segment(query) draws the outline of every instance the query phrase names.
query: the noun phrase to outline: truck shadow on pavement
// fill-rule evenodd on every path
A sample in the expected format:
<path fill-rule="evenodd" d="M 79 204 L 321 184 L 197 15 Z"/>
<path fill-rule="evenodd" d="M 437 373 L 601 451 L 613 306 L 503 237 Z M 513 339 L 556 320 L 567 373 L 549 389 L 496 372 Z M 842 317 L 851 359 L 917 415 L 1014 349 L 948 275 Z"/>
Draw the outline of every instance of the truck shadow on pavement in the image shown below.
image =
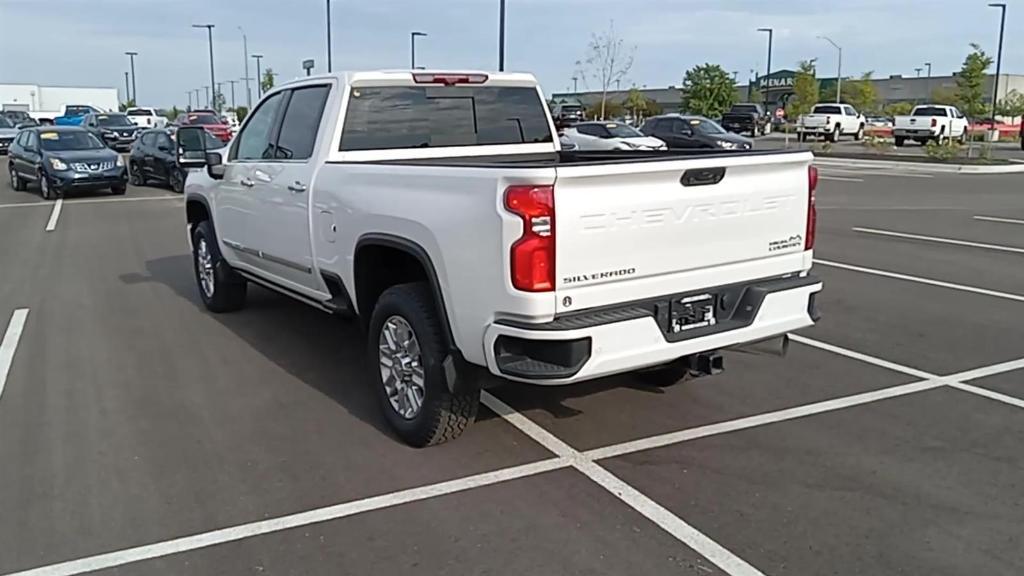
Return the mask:
<path fill-rule="evenodd" d="M 190 255 L 177 255 L 146 261 L 146 275 L 135 273 L 121 275 L 120 280 L 127 284 L 155 282 L 165 285 L 180 297 L 194 305 L 201 313 L 217 321 L 259 353 L 297 379 L 315 389 L 344 408 L 352 415 L 398 441 L 381 414 L 377 401 L 366 377 L 365 342 L 357 323 L 344 321 L 250 283 L 246 308 L 236 313 L 216 314 L 207 311 L 198 295 Z"/>
<path fill-rule="evenodd" d="M 398 441 L 383 417 L 368 378 L 365 337 L 357 321 L 344 321 L 286 297 L 250 283 L 246 308 L 236 313 L 214 314 L 206 310 L 198 295 L 190 255 L 183 254 L 146 261 L 146 275 L 136 273 L 124 274 L 119 278 L 126 284 L 156 282 L 167 286 L 176 294 L 193 305 L 203 314 L 217 321 L 265 357 L 299 380 L 333 400 L 354 416 Z M 558 419 L 572 418 L 584 414 L 566 403 L 573 399 L 603 393 L 613 389 L 626 388 L 649 394 L 664 394 L 666 390 L 642 384 L 627 376 L 615 376 L 568 386 L 545 386 L 513 383 L 488 375 L 484 384 L 492 393 L 518 410 L 541 410 Z M 476 420 L 485 422 L 498 416 L 482 406 Z"/>

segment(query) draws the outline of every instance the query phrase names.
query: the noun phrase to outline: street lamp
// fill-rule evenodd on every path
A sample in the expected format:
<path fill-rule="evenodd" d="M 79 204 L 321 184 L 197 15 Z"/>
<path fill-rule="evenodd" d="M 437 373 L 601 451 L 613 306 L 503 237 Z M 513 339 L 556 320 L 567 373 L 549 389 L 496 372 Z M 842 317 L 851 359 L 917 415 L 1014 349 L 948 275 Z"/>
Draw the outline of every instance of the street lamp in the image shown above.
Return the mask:
<path fill-rule="evenodd" d="M 506 0 L 500 0 L 499 13 L 499 52 L 498 71 L 504 71 L 505 61 L 505 40 L 506 18 Z"/>
<path fill-rule="evenodd" d="M 572 76 L 573 86 L 573 92 L 575 95 L 578 91 L 578 79 L 580 79 L 576 76 Z"/>
<path fill-rule="evenodd" d="M 326 23 L 327 31 L 327 61 L 328 73 L 332 72 L 332 53 L 331 30 L 331 13 L 330 9 L 331 5 L 330 0 L 326 0 Z"/>
<path fill-rule="evenodd" d="M 247 108 L 251 109 L 252 105 L 251 96 L 250 79 L 249 75 L 248 62 L 247 37 L 244 30 L 241 26 L 237 26 L 238 30 L 242 33 L 243 42 L 244 69 L 245 73 L 244 78 L 242 78 L 246 85 L 246 98 Z"/>
<path fill-rule="evenodd" d="M 129 82 L 129 72 L 125 71 L 125 86 L 126 90 L 125 97 L 125 103 L 126 105 L 131 98 Z"/>
<path fill-rule="evenodd" d="M 256 60 L 257 73 L 257 77 L 256 77 L 258 93 L 258 98 L 262 98 L 262 78 L 260 64 L 261 66 L 261 60 L 264 56 L 261 54 L 253 54 L 250 56 Z"/>
<path fill-rule="evenodd" d="M 416 70 L 416 37 L 426 37 L 428 34 L 421 32 L 414 32 L 416 31 L 410 33 L 411 41 L 411 69 Z"/>
<path fill-rule="evenodd" d="M 214 57 L 213 53 L 212 30 L 216 25 L 210 24 L 193 24 L 192 28 L 206 28 L 208 32 L 209 49 L 210 67 L 211 89 L 216 86 L 214 70 Z"/>
<path fill-rule="evenodd" d="M 186 110 L 189 111 L 192 109 L 192 90 L 188 90 L 190 91 L 187 91 L 188 101 L 188 106 Z"/>
<path fill-rule="evenodd" d="M 767 55 L 766 78 L 771 75 L 771 59 L 772 55 L 773 35 L 773 28 L 760 28 L 756 30 L 759 32 L 766 32 L 768 35 L 768 51 Z"/>
<path fill-rule="evenodd" d="M 919 67 L 918 67 L 914 69 L 916 73 L 916 77 L 919 78 L 920 78 L 921 73 L 923 70 L 923 68 Z"/>
<path fill-rule="evenodd" d="M 1000 29 L 997 56 L 997 64 L 993 90 L 992 103 L 992 116 L 993 126 L 995 121 L 999 84 L 1001 69 L 1001 59 L 1002 53 L 1006 11 L 1007 5 L 1004 3 L 991 3 L 987 6 L 1001 9 Z"/>
<path fill-rule="evenodd" d="M 130 60 L 131 80 L 132 89 L 131 100 L 135 102 L 136 105 L 138 105 L 137 97 L 136 84 L 135 70 L 134 65 L 134 57 L 138 55 L 138 53 L 133 51 L 128 51 L 124 53 L 124 54 L 129 56 Z"/>
<path fill-rule="evenodd" d="M 838 52 L 837 79 L 837 84 L 836 103 L 841 103 L 841 86 L 842 78 L 841 74 L 842 68 L 842 48 L 827 36 L 818 36 L 818 38 L 826 41 L 836 48 Z"/>
<path fill-rule="evenodd" d="M 233 109 L 237 109 L 235 98 L 235 85 L 239 80 L 227 80 L 231 87 L 231 105 Z"/>
<path fill-rule="evenodd" d="M 931 91 L 930 87 L 931 83 L 932 71 L 932 62 L 927 62 L 923 64 L 927 67 L 927 71 L 926 92 L 927 92 L 926 99 L 930 99 Z"/>

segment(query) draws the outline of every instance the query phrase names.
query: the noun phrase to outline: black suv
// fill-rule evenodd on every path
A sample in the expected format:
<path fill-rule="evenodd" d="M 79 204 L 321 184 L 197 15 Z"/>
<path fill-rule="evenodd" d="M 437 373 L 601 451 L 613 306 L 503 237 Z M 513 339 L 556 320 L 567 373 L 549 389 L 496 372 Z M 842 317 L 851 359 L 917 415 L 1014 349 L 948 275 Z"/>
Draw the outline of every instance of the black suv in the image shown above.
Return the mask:
<path fill-rule="evenodd" d="M 29 182 L 38 183 L 42 198 L 49 199 L 73 190 L 94 190 L 108 188 L 115 194 L 125 194 L 127 177 L 124 161 L 117 152 L 111 150 L 85 129 L 75 126 L 48 126 L 22 129 L 9 149 L 8 167 L 12 189 L 19 191 L 25 191 Z"/>
<path fill-rule="evenodd" d="M 128 162 L 131 183 L 139 187 L 155 181 L 168 186 L 176 192 L 183 192 L 187 174 L 187 170 L 178 166 L 175 148 L 176 144 L 175 131 L 166 129 L 151 129 L 142 131 L 132 146 Z M 206 149 L 214 150 L 224 147 L 224 143 L 206 131 Z"/>
<path fill-rule="evenodd" d="M 106 143 L 109 147 L 119 151 L 128 151 L 136 138 L 139 128 L 124 113 L 89 113 L 82 119 L 81 126 L 90 132 L 102 142 Z"/>
<path fill-rule="evenodd" d="M 669 114 L 648 119 L 639 130 L 645 135 L 655 137 L 665 142 L 670 149 L 711 149 L 734 150 L 750 150 L 753 146 L 753 141 L 745 137 L 730 133 L 714 122 L 701 116 L 688 116 L 677 114 Z"/>

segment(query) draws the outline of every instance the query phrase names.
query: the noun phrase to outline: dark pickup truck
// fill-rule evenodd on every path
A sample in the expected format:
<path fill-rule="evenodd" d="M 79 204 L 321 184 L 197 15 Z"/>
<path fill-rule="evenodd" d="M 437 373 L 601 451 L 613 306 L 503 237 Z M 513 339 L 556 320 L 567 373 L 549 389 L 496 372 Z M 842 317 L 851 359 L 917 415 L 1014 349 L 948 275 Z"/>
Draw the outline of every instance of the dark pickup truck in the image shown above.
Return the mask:
<path fill-rule="evenodd" d="M 771 132 L 771 118 L 762 104 L 746 103 L 734 104 L 730 110 L 723 115 L 721 124 L 727 131 L 739 134 L 748 133 L 752 136 L 764 135 Z"/>

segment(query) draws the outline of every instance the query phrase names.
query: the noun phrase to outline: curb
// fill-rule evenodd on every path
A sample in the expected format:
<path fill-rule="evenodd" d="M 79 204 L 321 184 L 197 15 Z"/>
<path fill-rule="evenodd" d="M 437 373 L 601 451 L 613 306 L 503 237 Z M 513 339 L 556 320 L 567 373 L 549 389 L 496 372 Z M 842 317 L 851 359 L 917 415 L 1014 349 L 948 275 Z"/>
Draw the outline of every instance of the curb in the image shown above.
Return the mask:
<path fill-rule="evenodd" d="M 996 165 L 942 164 L 914 162 L 855 159 L 845 159 L 834 157 L 824 158 L 815 156 L 815 164 L 826 166 L 849 166 L 871 168 L 901 168 L 912 171 L 951 173 L 970 175 L 999 174 L 1024 173 L 1024 164 Z"/>

